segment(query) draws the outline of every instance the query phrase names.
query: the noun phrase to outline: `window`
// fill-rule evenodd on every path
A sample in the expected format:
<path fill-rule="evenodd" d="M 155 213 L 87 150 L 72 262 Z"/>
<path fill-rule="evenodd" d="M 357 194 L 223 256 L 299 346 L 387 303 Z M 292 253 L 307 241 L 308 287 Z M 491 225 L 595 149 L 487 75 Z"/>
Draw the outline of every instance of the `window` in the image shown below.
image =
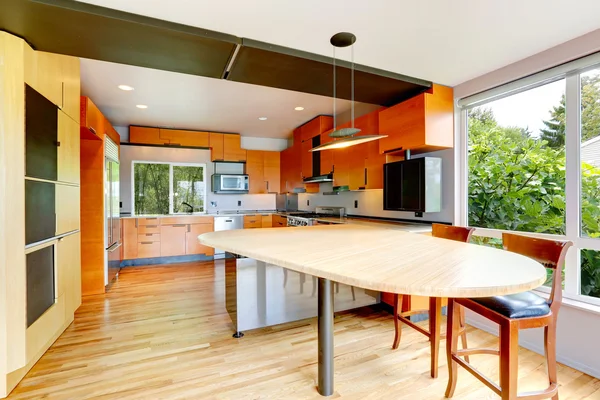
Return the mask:
<path fill-rule="evenodd" d="M 133 165 L 134 211 L 136 215 L 155 214 L 173 214 L 194 212 L 196 213 L 205 211 L 206 186 L 205 181 L 205 164 L 183 164 L 134 161 Z"/>
<path fill-rule="evenodd" d="M 460 222 L 477 228 L 473 239 L 474 243 L 497 246 L 504 231 L 527 232 L 547 237 L 572 240 L 576 246 L 568 253 L 566 265 L 563 271 L 565 296 L 600 305 L 600 55 L 593 55 L 459 101 L 462 147 L 456 149 L 462 156 L 460 160 L 463 179 L 460 185 Z"/>

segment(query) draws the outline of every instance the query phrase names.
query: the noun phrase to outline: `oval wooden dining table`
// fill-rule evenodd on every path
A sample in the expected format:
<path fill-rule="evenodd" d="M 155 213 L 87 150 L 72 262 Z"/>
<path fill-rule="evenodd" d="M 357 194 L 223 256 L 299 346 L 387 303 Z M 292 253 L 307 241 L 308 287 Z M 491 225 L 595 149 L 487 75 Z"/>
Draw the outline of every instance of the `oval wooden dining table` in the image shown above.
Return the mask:
<path fill-rule="evenodd" d="M 334 390 L 333 297 L 333 282 L 384 292 L 442 298 L 484 297 L 522 292 L 541 286 L 546 281 L 546 272 L 541 264 L 529 258 L 502 250 L 390 229 L 349 225 L 320 226 L 234 230 L 206 233 L 197 237 L 202 244 L 260 261 L 318 277 L 318 392 L 324 396 L 332 395 Z"/>

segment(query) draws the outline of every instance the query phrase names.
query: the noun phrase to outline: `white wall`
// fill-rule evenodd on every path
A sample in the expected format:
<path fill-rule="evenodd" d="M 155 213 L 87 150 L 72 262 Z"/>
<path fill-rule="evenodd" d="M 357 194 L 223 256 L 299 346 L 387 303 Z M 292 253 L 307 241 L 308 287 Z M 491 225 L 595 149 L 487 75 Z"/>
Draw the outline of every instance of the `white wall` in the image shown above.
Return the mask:
<path fill-rule="evenodd" d="M 132 212 L 132 161 L 152 161 L 198 163 L 205 163 L 207 167 L 207 198 L 208 212 L 214 212 L 218 210 L 275 210 L 275 194 L 233 195 L 215 194 L 211 192 L 210 178 L 213 173 L 214 165 L 210 160 L 210 150 L 161 147 L 121 145 L 120 174 L 120 184 L 122 208 L 121 213 Z M 243 168 L 243 164 L 222 164 L 226 167 L 233 168 Z M 212 202 L 216 202 L 216 206 L 211 206 Z M 241 206 L 238 206 L 238 201 L 241 201 Z"/>
<path fill-rule="evenodd" d="M 557 350 L 558 361 L 596 377 L 600 379 L 600 347 L 596 345 L 597 340 L 600 329 L 600 307 L 576 307 L 563 304 L 558 317 Z M 544 70 L 587 55 L 600 51 L 600 29 L 592 32 L 482 76 L 466 82 L 454 88 L 455 100 L 466 97 Z M 520 344 L 538 353 L 543 354 L 543 338 L 541 329 L 521 331 Z M 478 317 L 468 316 L 467 322 L 481 328 L 497 334 L 496 326 Z M 459 184 L 455 187 L 459 190 Z M 456 148 L 457 154 L 460 149 Z"/>
<path fill-rule="evenodd" d="M 383 189 L 343 192 L 337 195 L 323 195 L 322 193 L 332 190 L 332 183 L 324 183 L 320 185 L 320 193 L 316 194 L 306 193 L 299 194 L 299 209 L 304 210 L 313 210 L 317 206 L 333 206 L 346 207 L 346 214 L 355 215 L 416 220 L 451 223 L 453 219 L 454 207 L 454 153 L 452 149 L 412 156 L 414 158 L 425 157 L 438 157 L 442 159 L 442 207 L 441 212 L 433 213 L 424 213 L 422 217 L 416 217 L 414 212 L 383 211 Z M 358 208 L 354 207 L 354 202 L 358 200 Z"/>

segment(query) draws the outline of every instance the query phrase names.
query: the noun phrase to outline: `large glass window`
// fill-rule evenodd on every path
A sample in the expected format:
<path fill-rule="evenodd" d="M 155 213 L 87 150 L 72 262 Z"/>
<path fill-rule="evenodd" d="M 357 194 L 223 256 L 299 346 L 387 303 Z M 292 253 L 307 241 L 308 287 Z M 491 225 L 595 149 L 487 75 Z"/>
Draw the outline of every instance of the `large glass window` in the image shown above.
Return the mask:
<path fill-rule="evenodd" d="M 205 180 L 205 164 L 184 164 L 145 162 L 134 161 L 133 165 L 134 211 L 136 215 L 155 214 L 192 213 L 204 212 L 206 191 Z"/>
<path fill-rule="evenodd" d="M 539 236 L 571 240 L 575 245 L 568 255 L 563 271 L 565 296 L 600 305 L 600 55 L 594 55 L 488 91 L 460 101 L 463 139 L 465 144 L 464 182 L 460 222 L 477 228 L 472 242 L 495 247 L 500 245 L 502 231 L 528 232 Z"/>
<path fill-rule="evenodd" d="M 507 230 L 559 234 L 565 234 L 565 149 L 564 132 L 565 110 L 565 79 L 494 101 L 468 110 L 468 222 L 470 226 Z"/>

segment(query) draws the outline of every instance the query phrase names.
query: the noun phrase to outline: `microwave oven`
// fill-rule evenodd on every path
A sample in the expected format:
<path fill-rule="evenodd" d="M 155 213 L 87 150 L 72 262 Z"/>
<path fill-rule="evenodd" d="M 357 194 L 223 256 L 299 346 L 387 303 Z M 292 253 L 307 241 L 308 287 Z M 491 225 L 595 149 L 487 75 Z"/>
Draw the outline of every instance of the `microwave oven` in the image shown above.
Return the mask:
<path fill-rule="evenodd" d="M 249 192 L 249 176 L 245 174 L 212 174 L 212 190 L 214 193 L 237 194 L 243 194 Z"/>

